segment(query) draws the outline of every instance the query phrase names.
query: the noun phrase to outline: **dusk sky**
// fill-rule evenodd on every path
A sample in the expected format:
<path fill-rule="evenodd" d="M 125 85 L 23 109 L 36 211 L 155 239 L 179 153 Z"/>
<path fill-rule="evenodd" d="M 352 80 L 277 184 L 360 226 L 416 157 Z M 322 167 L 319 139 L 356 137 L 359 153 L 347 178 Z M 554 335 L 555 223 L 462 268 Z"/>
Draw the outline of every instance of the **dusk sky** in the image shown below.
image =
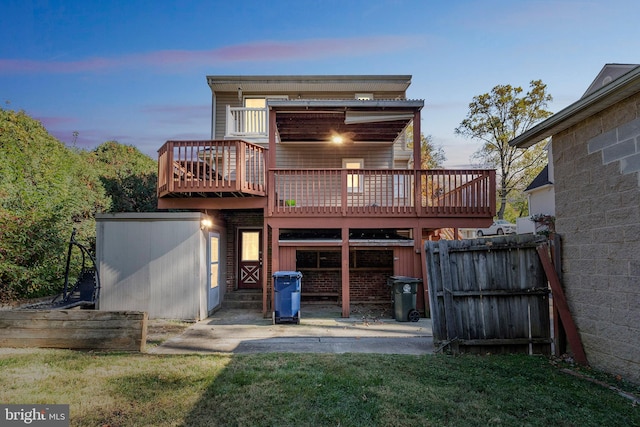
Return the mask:
<path fill-rule="evenodd" d="M 463 1 L 381 0 L 161 1 L 92 1 L 0 0 L 0 101 L 5 109 L 22 110 L 42 122 L 52 135 L 71 146 L 77 130 L 76 146 L 90 150 L 108 139 L 135 146 L 155 159 L 159 148 L 168 139 L 210 139 L 211 92 L 206 82 L 206 75 L 258 75 L 409 74 L 413 76 L 407 98 L 424 100 L 422 131 L 445 150 L 448 168 L 470 164 L 470 155 L 479 148 L 479 143 L 456 136 L 453 131 L 466 116 L 471 99 L 502 83 L 527 88 L 531 80 L 542 79 L 554 99 L 548 108 L 555 113 L 580 98 L 605 63 L 640 63 L 640 0 Z"/>

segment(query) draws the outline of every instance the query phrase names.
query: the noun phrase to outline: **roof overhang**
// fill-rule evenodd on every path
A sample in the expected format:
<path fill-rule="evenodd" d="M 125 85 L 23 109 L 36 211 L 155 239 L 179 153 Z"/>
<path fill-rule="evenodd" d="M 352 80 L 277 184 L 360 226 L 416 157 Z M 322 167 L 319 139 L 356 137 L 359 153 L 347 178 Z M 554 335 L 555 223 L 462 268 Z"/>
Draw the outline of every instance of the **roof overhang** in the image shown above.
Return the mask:
<path fill-rule="evenodd" d="M 521 148 L 527 148 L 544 139 L 559 133 L 571 127 L 640 91 L 640 66 L 632 70 L 592 93 L 582 98 L 510 141 L 509 145 Z"/>
<path fill-rule="evenodd" d="M 361 92 L 365 93 L 374 92 L 405 92 L 411 83 L 411 75 L 309 75 L 305 76 L 207 76 L 207 82 L 213 92 L 225 92 L 236 91 L 240 88 L 246 92 L 278 93 L 289 92 Z"/>
<path fill-rule="evenodd" d="M 424 105 L 424 100 L 290 100 L 268 99 L 267 108 L 276 113 L 276 126 L 280 143 L 301 143 L 318 142 L 325 143 L 331 140 L 335 136 L 341 136 L 346 143 L 385 143 L 392 144 L 414 118 L 416 112 L 420 111 Z"/>

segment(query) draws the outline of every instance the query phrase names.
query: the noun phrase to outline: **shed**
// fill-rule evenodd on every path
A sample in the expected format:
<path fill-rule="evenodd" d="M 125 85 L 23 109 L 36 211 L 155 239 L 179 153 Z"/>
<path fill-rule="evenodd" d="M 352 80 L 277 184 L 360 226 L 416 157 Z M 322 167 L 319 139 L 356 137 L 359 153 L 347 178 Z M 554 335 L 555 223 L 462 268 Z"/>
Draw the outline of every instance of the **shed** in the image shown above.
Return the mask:
<path fill-rule="evenodd" d="M 96 215 L 96 258 L 102 286 L 97 306 L 98 310 L 111 311 L 131 310 L 148 312 L 149 318 L 196 320 L 204 319 L 220 305 L 225 287 L 219 285 L 220 277 L 224 277 L 224 262 L 220 262 L 219 254 L 223 254 L 225 232 L 222 221 L 199 212 L 161 213 L 117 213 Z"/>

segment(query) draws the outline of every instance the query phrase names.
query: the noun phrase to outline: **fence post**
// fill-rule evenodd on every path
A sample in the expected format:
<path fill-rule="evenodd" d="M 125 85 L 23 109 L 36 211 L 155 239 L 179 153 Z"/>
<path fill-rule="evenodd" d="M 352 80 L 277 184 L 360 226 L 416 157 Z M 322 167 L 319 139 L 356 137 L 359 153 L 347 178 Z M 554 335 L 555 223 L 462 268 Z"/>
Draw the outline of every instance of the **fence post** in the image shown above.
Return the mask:
<path fill-rule="evenodd" d="M 567 339 L 572 350 L 576 361 L 582 365 L 587 366 L 588 362 L 583 347 L 579 333 L 573 319 L 563 290 L 558 276 L 552 263 L 550 258 L 548 244 L 543 243 L 537 247 L 537 251 L 543 266 L 546 275 L 552 290 L 553 300 L 554 306 L 556 306 L 567 335 Z"/>

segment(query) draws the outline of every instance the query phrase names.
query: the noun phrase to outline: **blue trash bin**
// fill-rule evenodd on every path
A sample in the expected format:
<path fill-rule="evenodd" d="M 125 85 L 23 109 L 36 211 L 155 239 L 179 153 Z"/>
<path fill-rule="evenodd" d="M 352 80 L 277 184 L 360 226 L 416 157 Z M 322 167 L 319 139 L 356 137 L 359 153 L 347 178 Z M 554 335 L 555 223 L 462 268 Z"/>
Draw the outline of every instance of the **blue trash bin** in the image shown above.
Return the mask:
<path fill-rule="evenodd" d="M 273 324 L 286 322 L 300 324 L 300 305 L 301 283 L 302 273 L 294 271 L 281 271 L 273 274 L 274 284 L 274 311 L 272 316 Z"/>

